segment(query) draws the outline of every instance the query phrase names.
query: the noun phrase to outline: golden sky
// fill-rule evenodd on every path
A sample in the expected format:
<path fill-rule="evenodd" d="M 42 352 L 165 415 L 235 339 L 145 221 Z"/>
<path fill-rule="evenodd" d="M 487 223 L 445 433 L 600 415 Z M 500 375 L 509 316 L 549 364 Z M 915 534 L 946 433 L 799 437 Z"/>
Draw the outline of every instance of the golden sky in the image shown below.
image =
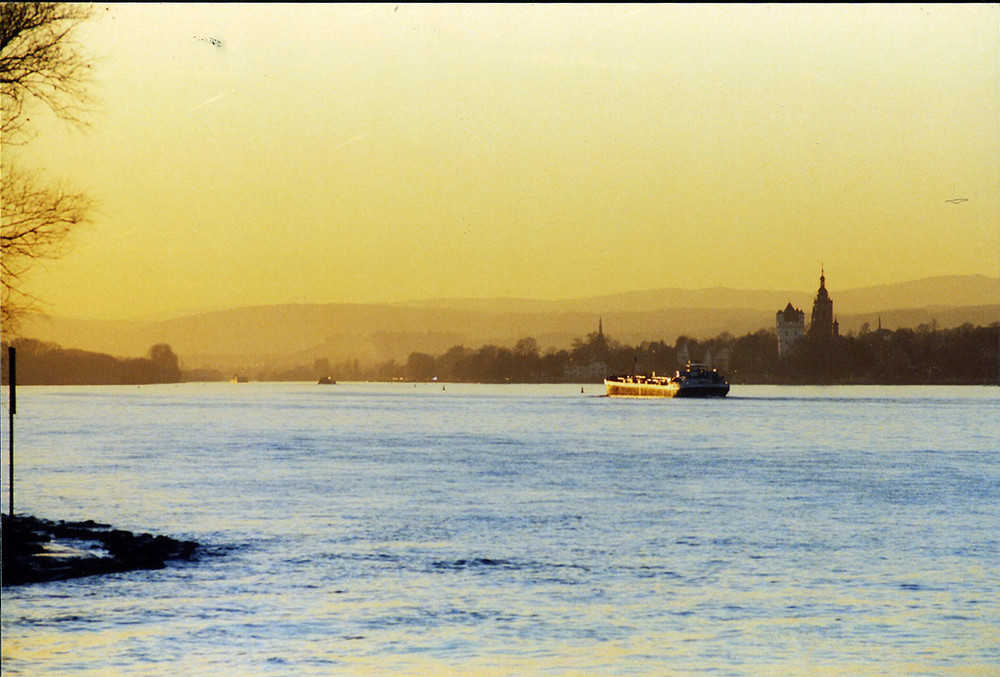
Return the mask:
<path fill-rule="evenodd" d="M 84 131 L 39 116 L 39 135 L 29 146 L 4 151 L 45 170 L 49 178 L 92 195 L 99 208 L 67 257 L 34 270 L 29 282 L 50 314 L 108 318 L 165 315 L 189 310 L 275 303 L 378 302 L 437 297 L 519 297 L 558 299 L 664 287 L 735 287 L 813 291 L 823 264 L 831 290 L 949 274 L 1000 275 L 1000 11 L 997 4 L 929 5 L 233 5 L 110 5 L 80 29 L 80 42 L 93 59 L 95 108 Z"/>

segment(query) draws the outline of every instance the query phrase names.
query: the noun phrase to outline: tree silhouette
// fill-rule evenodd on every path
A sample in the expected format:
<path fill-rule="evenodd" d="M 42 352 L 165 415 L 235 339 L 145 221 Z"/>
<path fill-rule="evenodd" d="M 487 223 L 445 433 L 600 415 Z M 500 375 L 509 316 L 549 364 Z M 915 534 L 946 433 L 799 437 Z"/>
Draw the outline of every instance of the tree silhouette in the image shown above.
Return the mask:
<path fill-rule="evenodd" d="M 3 105 L 0 126 L 0 145 L 24 144 L 32 137 L 31 118 L 27 113 L 28 104 L 34 101 L 49 109 L 59 118 L 74 124 L 82 125 L 82 111 L 90 101 L 88 94 L 89 67 L 73 37 L 75 29 L 92 14 L 89 5 L 64 3 L 0 3 L 0 101 Z M 3 208 L 0 212 L 0 303 L 0 321 L 7 330 L 16 330 L 17 320 L 26 311 L 34 308 L 35 299 L 23 291 L 24 276 L 36 259 L 59 257 L 64 252 L 66 237 L 73 228 L 86 222 L 91 203 L 85 195 L 43 186 L 35 174 L 14 168 L 8 159 L 9 153 L 3 153 L 0 189 Z"/>

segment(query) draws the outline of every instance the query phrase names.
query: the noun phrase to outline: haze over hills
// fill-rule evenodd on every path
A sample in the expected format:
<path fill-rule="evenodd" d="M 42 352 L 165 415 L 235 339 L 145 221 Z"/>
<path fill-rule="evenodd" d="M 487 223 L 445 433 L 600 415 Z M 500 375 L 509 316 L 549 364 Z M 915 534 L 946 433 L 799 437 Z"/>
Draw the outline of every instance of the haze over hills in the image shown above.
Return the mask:
<path fill-rule="evenodd" d="M 815 292 L 756 290 L 717 287 L 691 290 L 671 288 L 619 293 L 595 297 L 557 301 L 514 299 L 434 299 L 405 302 L 393 305 L 405 307 L 442 308 L 490 312 L 602 312 L 609 309 L 620 311 L 643 311 L 667 308 L 752 308 L 762 310 L 781 309 L 789 302 L 803 309 L 810 307 Z M 831 288 L 839 312 L 850 314 L 874 312 L 887 309 L 989 305 L 1000 302 L 1000 278 L 955 275 L 936 277 L 894 284 L 879 285 L 840 291 Z"/>
<path fill-rule="evenodd" d="M 696 290 L 661 289 L 559 301 L 512 299 L 438 299 L 390 304 L 293 304 L 238 308 L 157 321 L 108 321 L 66 318 L 28 318 L 23 325 L 21 335 L 74 348 L 123 356 L 143 356 L 154 343 L 170 343 L 186 368 L 212 368 L 230 370 L 261 364 L 283 367 L 311 363 L 313 359 L 374 361 L 405 360 L 412 351 L 439 354 L 458 344 L 474 349 L 486 344 L 512 346 L 521 338 L 534 337 L 541 348 L 564 348 L 595 330 L 600 317 L 607 335 L 623 343 L 635 344 L 651 339 L 673 343 L 679 335 L 708 339 L 724 332 L 739 335 L 774 327 L 774 314 L 789 302 L 809 314 L 814 293 L 717 288 Z M 892 329 L 934 322 L 942 328 L 964 324 L 987 325 L 1000 320 L 1000 278 L 977 276 L 950 276 L 839 291 L 827 281 L 842 333 L 856 331 L 864 324 Z"/>

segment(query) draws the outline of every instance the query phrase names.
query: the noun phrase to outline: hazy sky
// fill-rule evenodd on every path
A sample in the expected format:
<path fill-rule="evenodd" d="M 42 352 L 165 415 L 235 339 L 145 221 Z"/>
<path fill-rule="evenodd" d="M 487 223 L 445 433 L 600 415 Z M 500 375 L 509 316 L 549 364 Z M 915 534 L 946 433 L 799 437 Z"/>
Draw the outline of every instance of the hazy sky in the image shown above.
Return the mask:
<path fill-rule="evenodd" d="M 83 132 L 39 116 L 41 134 L 28 147 L 4 151 L 44 168 L 51 179 L 89 193 L 99 205 L 92 225 L 78 232 L 71 254 L 32 273 L 31 288 L 55 315 L 133 317 L 204 308 L 289 302 L 378 302 L 446 296 L 564 298 L 664 287 L 739 287 L 813 291 L 822 263 L 832 290 L 947 274 L 1000 274 L 1000 15 L 999 5 L 338 5 L 140 5 L 101 7 L 79 35 L 96 68 L 92 92 L 100 103 Z"/>

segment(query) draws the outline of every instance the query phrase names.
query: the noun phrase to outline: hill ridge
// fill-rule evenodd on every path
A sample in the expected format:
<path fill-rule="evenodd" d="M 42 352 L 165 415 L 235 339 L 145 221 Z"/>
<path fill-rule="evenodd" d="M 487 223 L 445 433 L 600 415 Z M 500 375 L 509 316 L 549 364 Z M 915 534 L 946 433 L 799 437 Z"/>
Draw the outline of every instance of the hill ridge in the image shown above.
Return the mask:
<path fill-rule="evenodd" d="M 717 287 L 698 290 L 658 289 L 560 301 L 509 299 L 505 301 L 476 299 L 431 300 L 390 303 L 268 304 L 205 312 L 157 321 L 108 321 L 62 318 L 27 318 L 21 335 L 74 348 L 125 356 L 143 356 L 154 343 L 169 343 L 186 367 L 228 367 L 257 360 L 300 362 L 307 359 L 405 360 L 411 352 L 441 353 L 453 346 L 512 345 L 522 337 L 534 337 L 541 347 L 564 347 L 596 330 L 599 316 L 608 335 L 627 344 L 656 339 L 671 342 L 680 334 L 703 339 L 727 332 L 738 335 L 774 327 L 774 314 L 790 302 L 809 313 L 814 293 Z M 967 323 L 987 325 L 1000 319 L 1000 278 L 977 276 L 941 276 L 893 284 L 842 290 L 828 286 L 843 333 L 855 331 L 865 322 L 873 326 L 880 320 L 889 329 L 936 321 L 941 328 Z"/>

